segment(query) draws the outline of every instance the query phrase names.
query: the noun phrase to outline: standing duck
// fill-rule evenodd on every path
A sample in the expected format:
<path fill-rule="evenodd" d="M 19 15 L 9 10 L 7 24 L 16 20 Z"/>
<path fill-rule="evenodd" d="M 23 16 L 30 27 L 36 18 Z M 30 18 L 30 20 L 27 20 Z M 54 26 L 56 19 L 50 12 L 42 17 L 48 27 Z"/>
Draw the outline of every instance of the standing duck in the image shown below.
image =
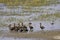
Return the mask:
<path fill-rule="evenodd" d="M 45 27 L 41 25 L 43 24 L 41 23 L 40 22 L 40 27 L 42 31 Z"/>
<path fill-rule="evenodd" d="M 33 31 L 33 28 L 32 23 L 29 23 L 29 27 L 31 32 Z"/>
<path fill-rule="evenodd" d="M 14 22 L 14 26 L 11 24 L 9 24 L 9 27 L 10 31 L 16 30 L 15 29 L 15 24 Z"/>

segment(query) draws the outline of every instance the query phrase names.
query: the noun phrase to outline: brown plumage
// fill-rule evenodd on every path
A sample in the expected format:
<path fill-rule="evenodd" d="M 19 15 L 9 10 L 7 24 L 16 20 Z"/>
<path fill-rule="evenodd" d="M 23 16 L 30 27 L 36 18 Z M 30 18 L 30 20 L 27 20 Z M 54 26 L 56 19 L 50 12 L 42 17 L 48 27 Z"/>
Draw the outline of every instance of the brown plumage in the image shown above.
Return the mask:
<path fill-rule="evenodd" d="M 20 28 L 20 32 L 28 32 L 28 30 L 26 26 L 22 23 L 21 24 L 22 26 Z"/>
<path fill-rule="evenodd" d="M 15 28 L 15 26 L 11 27 L 13 25 L 11 24 L 10 23 L 9 28 L 12 32 Z M 15 25 L 15 24 L 14 23 L 14 25 Z"/>
<path fill-rule="evenodd" d="M 31 31 L 33 31 L 33 28 L 32 23 L 29 23 L 30 32 Z"/>

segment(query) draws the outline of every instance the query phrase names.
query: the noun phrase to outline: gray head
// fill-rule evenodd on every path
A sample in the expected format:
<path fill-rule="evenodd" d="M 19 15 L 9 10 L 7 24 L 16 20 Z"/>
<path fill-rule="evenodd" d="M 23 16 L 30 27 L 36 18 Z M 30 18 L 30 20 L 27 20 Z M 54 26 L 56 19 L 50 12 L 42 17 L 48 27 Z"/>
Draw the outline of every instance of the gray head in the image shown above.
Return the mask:
<path fill-rule="evenodd" d="M 42 24 L 43 23 L 40 23 L 40 27 Z"/>
<path fill-rule="evenodd" d="M 42 24 L 41 22 L 40 25 Z"/>

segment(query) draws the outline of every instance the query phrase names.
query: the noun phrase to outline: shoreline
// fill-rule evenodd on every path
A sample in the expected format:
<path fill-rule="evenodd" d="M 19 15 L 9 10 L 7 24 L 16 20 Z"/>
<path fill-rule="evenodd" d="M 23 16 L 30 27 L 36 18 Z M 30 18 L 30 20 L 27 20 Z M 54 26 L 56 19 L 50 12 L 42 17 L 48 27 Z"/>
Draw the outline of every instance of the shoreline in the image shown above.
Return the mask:
<path fill-rule="evenodd" d="M 39 37 L 46 38 L 44 37 L 49 38 L 56 35 L 60 35 L 60 31 L 58 30 L 53 30 L 51 31 L 43 31 L 35 32 L 25 33 L 27 32 L 23 33 L 15 32 L 11 32 L 7 33 L 9 32 L 5 33 L 2 33 L 3 36 L 6 37 L 12 37 L 25 38 L 41 38 Z M 3 35 L 3 34 L 4 34 L 5 35 Z"/>
<path fill-rule="evenodd" d="M 0 32 L 1 34 L 0 33 L 0 38 L 5 39 L 9 39 L 14 40 L 12 39 L 17 40 L 15 39 L 22 40 L 20 39 L 25 40 L 42 40 L 40 39 L 45 40 L 55 40 L 59 39 L 60 40 L 60 29 L 57 30 L 45 31 L 31 32 L 29 33 L 24 32 L 26 33 L 13 32 Z M 56 37 L 57 37 L 57 38 L 56 39 Z"/>

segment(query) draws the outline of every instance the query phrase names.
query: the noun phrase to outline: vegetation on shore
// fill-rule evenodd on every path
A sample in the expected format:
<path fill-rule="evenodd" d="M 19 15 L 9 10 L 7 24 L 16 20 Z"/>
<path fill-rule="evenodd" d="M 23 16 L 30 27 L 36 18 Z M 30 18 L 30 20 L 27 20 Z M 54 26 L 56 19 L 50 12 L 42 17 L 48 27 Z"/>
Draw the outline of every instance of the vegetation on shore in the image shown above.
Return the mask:
<path fill-rule="evenodd" d="M 45 18 L 49 17 L 54 16 L 58 18 L 60 18 L 60 13 L 56 13 L 52 14 L 43 14 L 39 17 L 44 18 Z"/>
<path fill-rule="evenodd" d="M 32 12 L 30 6 L 35 6 L 36 7 L 36 6 L 46 6 L 46 5 L 59 4 L 60 2 L 58 0 L 0 0 L 0 3 L 3 3 L 6 4 L 7 6 L 19 6 L 22 5 L 22 6 L 28 6 L 28 7 L 23 7 L 23 9 L 27 10 L 27 11 L 31 11 L 30 14 L 23 14 L 25 11 L 23 13 L 19 13 L 18 14 L 14 12 L 14 13 L 8 13 L 8 12 L 0 12 L 0 16 L 26 16 L 26 15 L 31 15 L 31 13 Z M 50 17 L 56 17 L 56 18 L 60 18 L 60 13 L 55 13 L 55 14 L 43 14 L 44 15 L 38 16 L 37 20 L 45 20 L 45 19 L 50 20 Z M 13 17 L 8 20 L 7 18 L 8 22 L 11 22 L 14 21 L 16 19 L 19 22 L 19 21 L 22 21 L 19 19 L 19 20 L 15 18 L 13 18 Z M 7 24 L 3 23 L 3 21 L 2 22 L 0 22 L 0 26 L 2 25 L 3 26 L 3 24 L 4 24 L 4 27 Z M 34 9 L 33 12 L 40 12 L 38 10 L 35 11 Z M 5 19 L 4 22 L 6 21 L 7 22 Z M 36 19 L 35 17 L 34 20 Z M 0 19 L 3 20 L 3 19 Z M 54 19 L 56 19 L 54 18 Z M 12 18 L 13 18 L 13 19 Z M 53 18 L 52 18 L 53 19 Z"/>
<path fill-rule="evenodd" d="M 45 14 L 38 16 L 38 19 L 41 20 L 45 20 L 52 21 L 58 19 L 56 18 L 60 18 L 60 13 L 55 13 L 53 14 Z"/>
<path fill-rule="evenodd" d="M 40 6 L 47 5 L 60 3 L 58 0 L 0 0 L 0 3 L 4 3 L 9 6 L 12 6 L 10 5 L 15 6 L 21 5 L 24 6 Z"/>
<path fill-rule="evenodd" d="M 13 17 L 9 16 L 11 17 L 7 16 L 7 19 L 6 16 L 4 20 L 4 17 L 0 17 L 1 21 L 0 22 L 0 26 L 7 26 L 7 23 L 16 22 L 18 22 L 29 21 L 29 18 L 26 18 L 24 15 L 21 19 L 20 16 L 14 16 L 16 17 L 12 16 Z M 45 14 L 41 15 L 36 18 L 36 16 L 32 17 L 32 21 L 42 21 L 40 20 L 45 21 L 52 21 L 56 20 L 60 18 L 60 13 L 57 13 L 53 14 Z M 18 19 L 18 17 L 19 17 L 19 18 Z"/>

